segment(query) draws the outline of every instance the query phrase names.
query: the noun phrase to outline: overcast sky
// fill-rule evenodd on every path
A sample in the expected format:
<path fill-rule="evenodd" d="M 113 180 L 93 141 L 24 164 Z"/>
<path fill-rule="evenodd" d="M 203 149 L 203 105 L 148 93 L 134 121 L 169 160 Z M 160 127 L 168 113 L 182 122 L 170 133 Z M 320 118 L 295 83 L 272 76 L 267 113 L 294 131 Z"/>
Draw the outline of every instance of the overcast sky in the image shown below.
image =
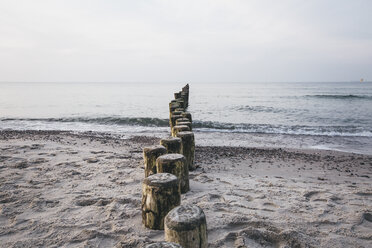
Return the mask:
<path fill-rule="evenodd" d="M 70 81 L 165 82 L 258 82 L 307 81 L 348 81 L 361 79 L 372 80 L 372 0 L 366 0 L 230 0 L 187 0 L 183 1 L 169 0 L 134 0 L 130 1 L 116 0 L 0 0 L 0 81 Z"/>

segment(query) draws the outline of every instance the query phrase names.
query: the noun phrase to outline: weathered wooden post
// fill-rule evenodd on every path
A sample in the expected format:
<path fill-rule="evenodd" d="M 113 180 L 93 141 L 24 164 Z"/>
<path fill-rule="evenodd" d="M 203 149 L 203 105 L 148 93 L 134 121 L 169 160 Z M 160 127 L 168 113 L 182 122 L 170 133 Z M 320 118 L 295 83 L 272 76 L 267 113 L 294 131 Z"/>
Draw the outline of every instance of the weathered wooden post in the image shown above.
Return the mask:
<path fill-rule="evenodd" d="M 176 123 L 177 125 L 177 122 L 189 122 L 189 119 L 187 118 L 181 117 L 183 118 L 177 119 Z M 182 116 L 182 113 L 181 114 Z"/>
<path fill-rule="evenodd" d="M 196 168 L 194 164 L 195 152 L 195 146 L 194 133 L 189 131 L 182 131 L 184 132 L 179 132 L 177 133 L 177 137 L 181 138 L 182 143 L 181 146 L 181 150 L 183 155 L 185 156 L 187 165 L 188 165 L 189 170 L 195 170 Z"/>
<path fill-rule="evenodd" d="M 180 118 L 182 119 L 177 119 L 176 122 L 176 126 L 185 125 L 189 127 L 189 131 L 192 131 L 192 123 L 188 121 L 188 119 L 184 118 Z M 186 119 L 187 121 L 183 121 Z"/>
<path fill-rule="evenodd" d="M 180 114 L 183 112 L 185 112 L 185 109 L 180 107 L 180 108 L 175 109 L 174 111 L 177 111 L 182 112 Z"/>
<path fill-rule="evenodd" d="M 144 179 L 142 186 L 142 202 L 141 206 L 142 212 L 142 223 L 147 227 L 153 229 L 160 230 L 164 229 L 164 218 L 169 211 L 180 204 L 181 200 L 181 195 L 179 187 L 179 183 L 178 179 L 175 175 L 168 173 L 158 173 L 150 176 Z"/>
<path fill-rule="evenodd" d="M 179 98 L 175 100 L 180 104 L 180 105 L 182 108 L 186 108 L 184 100 L 181 98 Z"/>
<path fill-rule="evenodd" d="M 172 242 L 159 242 L 155 243 L 149 244 L 145 246 L 143 247 L 145 248 L 184 248 L 180 245 Z"/>
<path fill-rule="evenodd" d="M 158 157 L 167 153 L 167 151 L 165 147 L 161 145 L 156 145 L 158 146 L 146 147 L 143 149 L 143 153 L 145 169 L 145 177 L 147 177 L 152 174 L 156 174 L 156 160 Z"/>
<path fill-rule="evenodd" d="M 186 125 L 177 125 L 173 126 L 173 127 L 171 131 L 171 134 L 173 137 L 177 137 L 177 133 L 184 131 L 190 131 L 190 128 Z"/>
<path fill-rule="evenodd" d="M 178 108 L 181 108 L 181 105 L 177 102 L 173 103 L 172 101 L 169 105 L 169 109 L 170 113 L 171 113 Z"/>
<path fill-rule="evenodd" d="M 184 112 L 181 114 L 183 118 L 185 118 L 189 119 L 190 122 L 192 122 L 192 117 L 191 113 L 187 112 Z"/>
<path fill-rule="evenodd" d="M 172 114 L 170 118 L 170 124 L 171 130 L 175 125 L 175 123 L 177 119 L 183 118 L 183 116 L 181 115 L 174 115 Z"/>
<path fill-rule="evenodd" d="M 183 111 L 181 111 L 177 109 L 176 109 L 170 114 L 175 115 L 182 115 Z"/>
<path fill-rule="evenodd" d="M 174 93 L 174 98 L 177 99 L 181 97 L 181 93 L 183 93 L 181 91 L 179 92 Z"/>
<path fill-rule="evenodd" d="M 177 137 L 168 137 L 170 138 L 165 138 L 160 140 L 160 145 L 164 146 L 166 149 L 168 154 L 171 153 L 181 153 L 181 139 Z"/>
<path fill-rule="evenodd" d="M 158 173 L 170 173 L 174 175 L 176 175 L 179 180 L 180 188 L 181 193 L 185 193 L 190 190 L 189 189 L 189 170 L 186 164 L 186 160 L 184 156 L 181 154 L 166 154 L 157 158 L 156 163 L 157 174 Z"/>
<path fill-rule="evenodd" d="M 183 99 L 185 103 L 185 107 L 187 108 L 189 104 L 188 101 L 188 93 L 184 92 L 181 93 L 181 98 Z"/>
<path fill-rule="evenodd" d="M 208 244 L 207 233 L 207 227 L 206 218 L 204 213 L 202 209 L 195 205 L 182 205 L 175 208 L 169 212 L 165 218 L 164 226 L 165 232 L 165 240 L 170 242 L 174 242 L 179 244 L 186 248 L 206 248 Z"/>

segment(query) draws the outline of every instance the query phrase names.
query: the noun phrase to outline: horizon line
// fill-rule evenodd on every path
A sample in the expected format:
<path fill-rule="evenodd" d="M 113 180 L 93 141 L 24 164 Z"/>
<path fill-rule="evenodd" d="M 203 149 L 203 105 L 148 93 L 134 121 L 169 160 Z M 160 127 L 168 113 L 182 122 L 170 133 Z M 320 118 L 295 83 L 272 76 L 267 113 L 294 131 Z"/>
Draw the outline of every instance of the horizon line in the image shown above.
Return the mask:
<path fill-rule="evenodd" d="M 175 81 L 0 81 L 0 83 L 142 83 L 146 84 L 155 83 L 185 83 L 192 84 L 197 83 L 195 84 L 201 83 L 210 84 L 215 83 L 219 84 L 224 83 L 372 83 L 372 81 L 366 80 L 362 82 L 358 80 L 346 80 L 344 81 L 197 81 L 199 82 L 193 81 L 195 82 L 186 81 L 182 82 L 182 81 L 177 82 Z"/>

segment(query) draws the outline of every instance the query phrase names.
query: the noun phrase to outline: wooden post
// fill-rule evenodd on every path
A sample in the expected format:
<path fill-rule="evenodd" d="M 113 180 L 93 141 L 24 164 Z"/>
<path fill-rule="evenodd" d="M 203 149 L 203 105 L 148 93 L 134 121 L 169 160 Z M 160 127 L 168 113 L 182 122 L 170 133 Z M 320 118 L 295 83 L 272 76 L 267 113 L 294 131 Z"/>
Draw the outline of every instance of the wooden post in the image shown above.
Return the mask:
<path fill-rule="evenodd" d="M 176 137 L 178 132 L 185 131 L 190 131 L 190 128 L 186 125 L 175 125 L 172 129 L 171 131 L 171 135 L 174 137 Z"/>
<path fill-rule="evenodd" d="M 183 118 L 185 118 L 189 119 L 190 122 L 192 122 L 192 115 L 188 112 L 184 112 L 181 114 Z"/>
<path fill-rule="evenodd" d="M 177 98 L 179 99 L 176 99 L 178 103 L 179 103 L 182 108 L 185 108 L 186 107 L 185 104 L 184 100 L 181 98 Z"/>
<path fill-rule="evenodd" d="M 181 98 L 183 99 L 185 103 L 185 107 L 187 108 L 189 104 L 188 103 L 188 93 L 184 92 L 181 93 Z"/>
<path fill-rule="evenodd" d="M 146 245 L 144 248 L 184 248 L 180 245 L 172 242 L 156 242 L 158 243 L 154 243 Z"/>
<path fill-rule="evenodd" d="M 182 205 L 175 208 L 169 212 L 165 218 L 164 226 L 165 232 L 165 240 L 170 242 L 174 242 L 179 244 L 186 248 L 206 248 L 208 244 L 207 233 L 207 227 L 206 218 L 204 213 L 202 209 L 195 205 Z"/>
<path fill-rule="evenodd" d="M 142 202 L 141 206 L 142 212 L 142 223 L 147 227 L 153 229 L 160 230 L 164 229 L 164 218 L 169 211 L 180 204 L 181 198 L 179 187 L 179 182 L 176 176 L 168 173 L 158 173 L 150 176 L 144 179 L 142 186 Z"/>
<path fill-rule="evenodd" d="M 183 118 L 185 117 L 178 119 L 176 121 L 176 125 L 177 123 L 178 122 L 189 122 L 191 121 L 187 118 Z M 182 115 L 182 114 L 181 113 L 181 115 Z"/>
<path fill-rule="evenodd" d="M 172 101 L 169 105 L 169 110 L 171 114 L 175 109 L 180 108 L 181 108 L 181 105 L 177 102 L 173 103 Z"/>
<path fill-rule="evenodd" d="M 172 115 L 170 118 L 170 124 L 171 130 L 175 125 L 175 123 L 177 119 L 183 118 L 182 115 Z"/>
<path fill-rule="evenodd" d="M 180 188 L 181 193 L 185 193 L 190 190 L 189 189 L 189 170 L 186 164 L 186 160 L 184 156 L 181 154 L 168 154 L 157 157 L 156 164 L 157 173 L 170 173 L 177 176 L 178 180 L 179 180 Z"/>
<path fill-rule="evenodd" d="M 174 111 L 177 111 L 182 112 L 180 114 L 183 112 L 185 112 L 185 109 L 180 107 L 180 108 L 175 109 Z"/>
<path fill-rule="evenodd" d="M 167 150 L 167 153 L 181 153 L 181 139 L 177 137 L 172 137 L 168 138 L 162 139 L 160 141 L 160 145 L 164 146 Z"/>
<path fill-rule="evenodd" d="M 152 174 L 156 174 L 156 160 L 158 157 L 167 153 L 167 151 L 165 147 L 160 145 L 156 145 L 158 146 L 146 147 L 143 149 L 143 153 L 145 169 L 145 177 L 147 177 Z"/>
<path fill-rule="evenodd" d="M 189 131 L 192 131 L 192 123 L 188 121 L 181 121 L 185 119 L 188 120 L 185 118 L 180 118 L 182 119 L 177 119 L 176 122 L 176 126 L 185 125 L 189 127 Z"/>
<path fill-rule="evenodd" d="M 182 115 L 183 111 L 177 110 L 178 108 L 174 110 L 171 114 L 172 115 Z"/>
<path fill-rule="evenodd" d="M 189 131 L 182 131 L 184 132 L 179 132 L 177 133 L 177 137 L 181 138 L 182 143 L 181 144 L 181 150 L 183 155 L 185 156 L 187 165 L 188 165 L 189 170 L 195 170 L 196 168 L 194 164 L 195 152 L 195 146 L 194 133 Z"/>
<path fill-rule="evenodd" d="M 181 97 L 181 92 L 178 92 L 174 93 L 174 98 L 177 99 Z"/>

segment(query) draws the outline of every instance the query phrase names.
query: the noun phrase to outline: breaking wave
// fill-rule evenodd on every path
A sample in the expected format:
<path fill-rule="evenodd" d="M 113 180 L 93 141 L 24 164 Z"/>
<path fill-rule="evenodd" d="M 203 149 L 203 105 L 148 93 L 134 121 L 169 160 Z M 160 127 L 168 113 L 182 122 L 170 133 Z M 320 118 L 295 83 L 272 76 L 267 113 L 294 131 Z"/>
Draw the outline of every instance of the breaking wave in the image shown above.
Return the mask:
<path fill-rule="evenodd" d="M 193 129 L 200 132 L 221 132 L 244 133 L 280 134 L 307 135 L 347 136 L 357 136 L 372 137 L 372 129 L 350 125 L 340 126 L 316 126 L 294 125 L 251 124 L 247 123 L 227 123 L 207 121 L 198 121 L 197 120 L 193 121 Z M 151 118 L 111 117 L 98 117 L 94 118 L 82 117 L 72 117 L 70 118 L 6 118 L 0 119 L 0 123 L 6 124 L 8 128 L 12 126 L 12 123 L 16 123 L 27 129 L 34 126 L 35 122 L 44 123 L 55 126 L 56 130 L 59 130 L 59 125 L 75 123 L 87 123 L 92 124 L 92 128 L 96 125 L 100 125 L 101 130 L 105 124 L 109 130 L 109 126 L 124 126 L 147 127 L 168 127 L 169 123 L 168 119 Z"/>
<path fill-rule="evenodd" d="M 326 94 L 322 95 L 306 95 L 306 97 L 312 98 L 329 99 L 335 99 L 346 100 L 351 99 L 349 100 L 357 99 L 372 100 L 372 96 L 364 95 L 357 95 L 351 94 L 341 95 Z"/>

